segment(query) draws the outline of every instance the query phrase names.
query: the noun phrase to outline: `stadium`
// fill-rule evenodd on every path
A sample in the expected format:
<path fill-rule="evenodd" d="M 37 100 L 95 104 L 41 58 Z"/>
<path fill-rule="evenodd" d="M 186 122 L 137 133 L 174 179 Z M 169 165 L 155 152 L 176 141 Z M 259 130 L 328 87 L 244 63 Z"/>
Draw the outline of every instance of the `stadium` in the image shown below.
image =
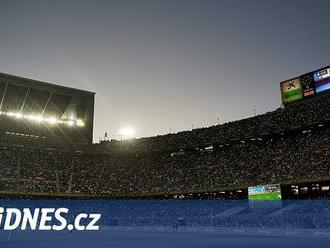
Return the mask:
<path fill-rule="evenodd" d="M 0 75 L 1 166 L 1 196 L 6 197 L 60 198 L 101 199 L 248 199 L 248 188 L 259 185 L 280 184 L 283 199 L 322 199 L 330 197 L 329 146 L 330 104 L 328 88 L 330 76 L 330 68 L 326 67 L 280 83 L 281 87 L 283 106 L 267 113 L 228 123 L 182 132 L 147 138 L 105 141 L 92 145 L 94 106 L 94 93 L 51 84 L 4 74 Z"/>
<path fill-rule="evenodd" d="M 327 24 L 330 20 L 330 1 L 290 0 L 262 1 L 191 0 L 187 1 L 165 0 L 28 1 L 0 0 L 0 248 L 88 248 L 92 247 L 135 248 L 242 248 L 287 247 L 292 248 L 329 247 L 330 233 L 330 73 Z"/>
<path fill-rule="evenodd" d="M 300 247 L 308 247 L 312 244 L 304 239 L 313 239 L 313 244 L 325 245 L 330 235 L 327 230 L 330 226 L 327 201 L 319 201 L 330 198 L 329 132 L 330 126 L 330 67 L 328 66 L 280 83 L 283 106 L 267 113 L 228 123 L 171 134 L 135 139 L 102 141 L 96 144 L 92 143 L 95 93 L 0 73 L 0 143 L 0 194 L 3 205 L 19 207 L 29 199 L 49 201 L 28 201 L 30 208 L 59 204 L 77 212 L 94 210 L 107 217 L 102 220 L 102 232 L 91 236 L 86 240 L 86 234 L 67 237 L 67 233 L 44 235 L 38 232 L 0 232 L 0 240 L 7 240 L 6 244 L 21 244 L 27 240 L 31 245 L 44 239 L 60 243 L 68 239 L 82 247 L 98 244 L 121 243 L 124 236 L 135 243 L 125 243 L 125 247 L 145 247 L 161 239 L 168 240 L 163 247 L 184 243 L 187 247 L 199 241 L 205 248 L 220 243 L 239 247 L 246 242 L 256 247 L 271 244 L 281 245 L 282 239 Z M 255 245 L 256 238 L 265 240 Z M 188 237 L 191 242 L 183 241 Z"/>

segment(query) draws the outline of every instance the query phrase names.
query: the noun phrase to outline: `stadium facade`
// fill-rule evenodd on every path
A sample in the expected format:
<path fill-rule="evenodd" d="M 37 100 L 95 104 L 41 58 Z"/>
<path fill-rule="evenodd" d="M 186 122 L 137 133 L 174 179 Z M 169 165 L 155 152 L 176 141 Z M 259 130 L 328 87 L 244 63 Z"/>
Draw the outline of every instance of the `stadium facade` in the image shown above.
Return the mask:
<path fill-rule="evenodd" d="M 29 141 L 35 140 L 39 142 L 42 140 L 46 142 L 58 142 L 77 144 L 91 144 L 93 136 L 94 103 L 95 93 L 88 91 L 66 87 L 39 81 L 6 74 L 0 72 L 0 136 L 2 140 L 13 140 L 17 139 Z"/>

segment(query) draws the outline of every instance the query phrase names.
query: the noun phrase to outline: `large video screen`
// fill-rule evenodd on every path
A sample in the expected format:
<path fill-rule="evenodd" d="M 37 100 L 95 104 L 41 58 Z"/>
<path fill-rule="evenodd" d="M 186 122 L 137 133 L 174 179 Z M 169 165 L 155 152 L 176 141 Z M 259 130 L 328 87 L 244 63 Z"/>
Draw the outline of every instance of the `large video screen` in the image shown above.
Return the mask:
<path fill-rule="evenodd" d="M 316 92 L 319 93 L 330 89 L 330 68 L 327 68 L 314 72 L 313 77 L 314 75 L 314 80 L 315 84 Z"/>
<path fill-rule="evenodd" d="M 281 87 L 282 101 L 283 103 L 287 103 L 299 100 L 303 98 L 303 94 L 301 85 L 300 80 L 299 78 L 296 78 L 282 82 L 281 83 Z"/>
<path fill-rule="evenodd" d="M 314 84 L 313 73 L 308 73 L 301 76 L 300 77 L 301 87 L 302 85 L 303 96 L 306 97 L 311 96 L 315 94 L 315 89 Z"/>
<path fill-rule="evenodd" d="M 263 185 L 251 187 L 248 188 L 248 198 L 250 201 L 261 200 L 261 201 L 268 200 L 282 200 L 280 184 L 272 184 L 270 185 Z"/>
<path fill-rule="evenodd" d="M 280 83 L 281 89 L 282 103 L 285 104 L 292 102 L 321 93 L 326 91 L 330 91 L 330 66 L 329 66 L 302 75 L 298 77 L 288 80 L 284 81 Z"/>

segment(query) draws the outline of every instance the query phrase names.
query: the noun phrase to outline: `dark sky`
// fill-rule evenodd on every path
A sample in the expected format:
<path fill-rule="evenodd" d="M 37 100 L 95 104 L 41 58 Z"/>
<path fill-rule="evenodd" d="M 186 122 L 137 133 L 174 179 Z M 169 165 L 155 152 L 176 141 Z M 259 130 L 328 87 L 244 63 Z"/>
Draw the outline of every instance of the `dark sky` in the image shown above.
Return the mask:
<path fill-rule="evenodd" d="M 0 71 L 17 75 L 89 90 L 97 92 L 96 99 L 95 136 L 96 140 L 106 131 L 113 137 L 121 127 L 132 126 L 136 131 L 136 137 L 168 133 L 170 127 L 174 132 L 191 129 L 192 122 L 195 127 L 216 124 L 218 114 L 221 122 L 225 122 L 251 116 L 255 107 L 259 114 L 274 109 L 280 105 L 279 81 L 329 64 L 330 52 L 330 1 L 294 1 L 236 0 L 220 1 L 167 0 L 95 1 L 58 1 L 26 1 L 0 0 Z"/>

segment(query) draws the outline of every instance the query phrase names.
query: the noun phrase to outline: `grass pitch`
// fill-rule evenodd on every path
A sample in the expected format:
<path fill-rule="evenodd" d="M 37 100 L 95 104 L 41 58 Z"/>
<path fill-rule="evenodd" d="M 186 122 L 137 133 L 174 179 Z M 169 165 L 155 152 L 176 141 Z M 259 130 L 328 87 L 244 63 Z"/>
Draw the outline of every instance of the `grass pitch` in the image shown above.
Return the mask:
<path fill-rule="evenodd" d="M 249 195 L 249 200 L 282 200 L 281 195 L 281 194 L 277 192 L 275 192 L 271 193 L 259 194 Z"/>

